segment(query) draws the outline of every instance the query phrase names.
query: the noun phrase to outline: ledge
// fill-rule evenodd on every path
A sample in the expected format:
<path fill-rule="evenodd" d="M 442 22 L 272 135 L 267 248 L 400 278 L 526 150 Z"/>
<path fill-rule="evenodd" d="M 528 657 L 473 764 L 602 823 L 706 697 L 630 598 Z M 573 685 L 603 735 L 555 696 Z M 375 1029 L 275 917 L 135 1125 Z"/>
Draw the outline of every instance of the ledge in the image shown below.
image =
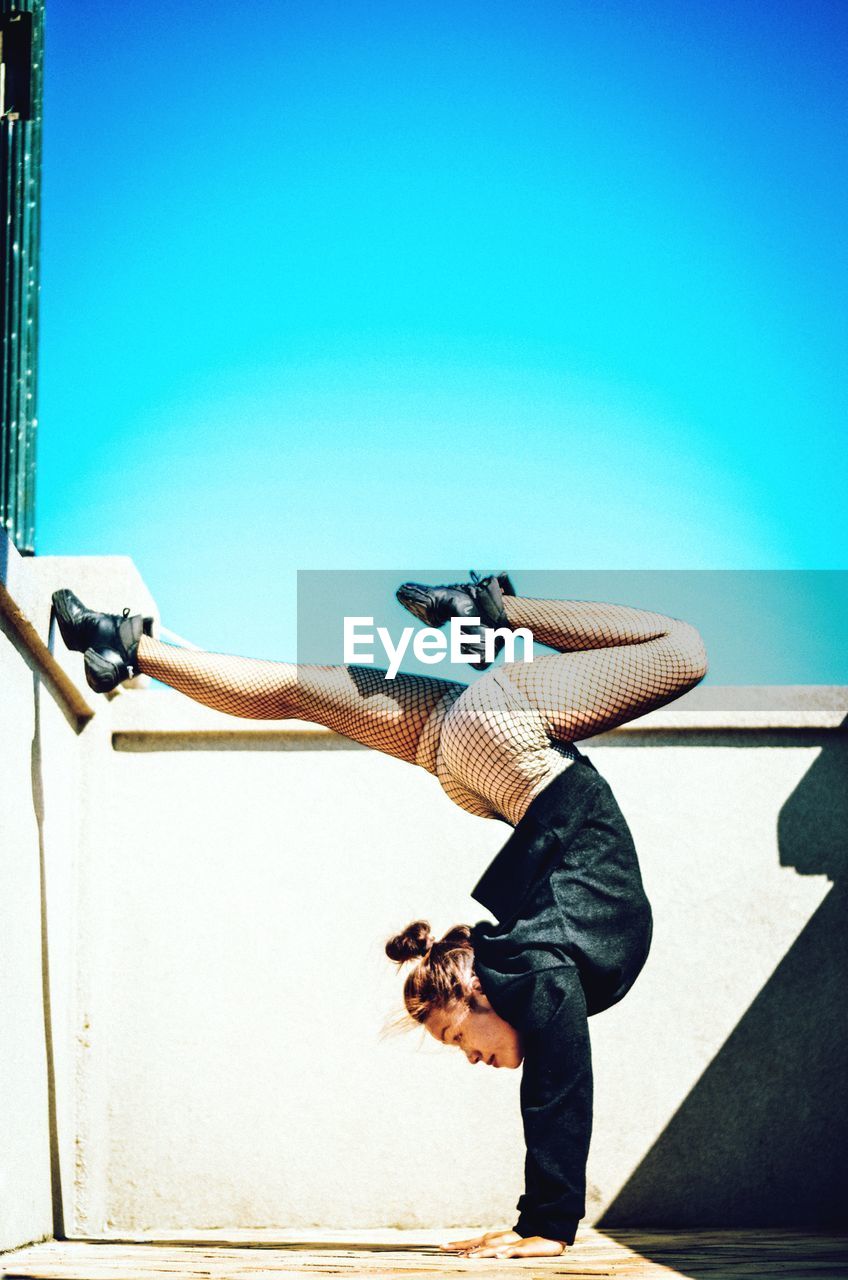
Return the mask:
<path fill-rule="evenodd" d="M 624 726 L 588 740 L 594 744 L 658 733 L 694 733 L 823 731 L 829 733 L 848 732 L 848 686 L 709 686 L 695 689 L 672 704 L 652 712 Z M 301 720 L 248 720 L 214 711 L 165 688 L 129 689 L 110 703 L 113 744 L 117 750 L 138 750 L 144 742 L 149 748 L 175 749 L 195 744 L 211 747 L 277 745 L 316 749 L 356 748 L 356 744 L 324 728 Z"/>
<path fill-rule="evenodd" d="M 81 730 L 106 703 L 93 694 L 85 682 L 82 655 L 68 651 L 60 639 L 52 612 L 52 594 L 58 588 L 68 586 L 84 600 L 96 599 L 107 611 L 120 612 L 130 600 L 139 612 L 158 617 L 158 610 L 133 561 L 125 556 L 56 557 L 22 557 L 4 530 L 0 529 L 0 627 L 28 665 L 41 679 L 77 731 Z"/>
<path fill-rule="evenodd" d="M 127 557 L 22 557 L 0 529 L 0 625 L 31 668 L 40 676 L 77 729 L 107 708 L 116 749 L 135 750 L 141 742 L 178 745 L 177 740 L 189 736 L 194 744 L 223 745 L 285 745 L 316 749 L 352 749 L 356 744 L 319 726 L 296 720 L 252 721 L 215 712 L 163 687 L 126 685 L 105 700 L 92 694 L 85 683 L 81 655 L 67 652 L 57 635 L 51 612 L 51 594 L 59 586 L 68 585 L 84 599 L 96 597 L 105 609 L 119 612 L 129 600 L 138 611 L 158 617 L 157 607 L 133 562 Z M 590 740 L 593 744 L 611 740 L 636 741 L 639 734 L 814 731 L 828 733 L 848 732 L 848 686 L 701 686 L 670 704 Z"/>

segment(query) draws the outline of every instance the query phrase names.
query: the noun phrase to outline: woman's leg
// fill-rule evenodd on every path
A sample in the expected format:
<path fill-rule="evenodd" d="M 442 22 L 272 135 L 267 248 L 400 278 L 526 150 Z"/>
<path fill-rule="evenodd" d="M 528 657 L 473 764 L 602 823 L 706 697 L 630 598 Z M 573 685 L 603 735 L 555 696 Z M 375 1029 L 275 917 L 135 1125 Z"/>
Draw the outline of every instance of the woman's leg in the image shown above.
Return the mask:
<path fill-rule="evenodd" d="M 700 682 L 707 669 L 704 646 L 698 631 L 688 623 L 659 614 L 617 605 L 578 601 L 537 600 L 504 596 L 504 608 L 510 627 L 530 627 L 536 640 L 562 652 L 527 663 L 513 663 L 503 669 L 509 681 L 543 717 L 552 738 L 570 743 L 617 726 L 670 701 Z"/>
<path fill-rule="evenodd" d="M 617 725 L 672 699 L 698 682 L 706 670 L 703 646 L 697 632 L 687 624 L 660 615 L 614 605 L 505 597 L 503 603 L 511 627 L 531 627 L 535 639 L 564 651 L 526 663 L 510 663 L 493 669 L 452 702 L 442 717 L 436 773 L 444 789 L 459 805 L 483 816 L 502 816 L 514 824 L 520 821 L 532 799 L 576 757 L 571 743 Z"/>
<path fill-rule="evenodd" d="M 236 716 L 259 719 L 297 718 L 317 723 L 367 746 L 435 771 L 435 748 L 424 731 L 431 714 L 443 700 L 458 697 L 466 686 L 454 682 L 400 674 L 388 681 L 383 671 L 372 667 L 300 665 L 252 659 L 179 648 L 142 635 L 138 645 L 138 669 L 208 707 Z"/>

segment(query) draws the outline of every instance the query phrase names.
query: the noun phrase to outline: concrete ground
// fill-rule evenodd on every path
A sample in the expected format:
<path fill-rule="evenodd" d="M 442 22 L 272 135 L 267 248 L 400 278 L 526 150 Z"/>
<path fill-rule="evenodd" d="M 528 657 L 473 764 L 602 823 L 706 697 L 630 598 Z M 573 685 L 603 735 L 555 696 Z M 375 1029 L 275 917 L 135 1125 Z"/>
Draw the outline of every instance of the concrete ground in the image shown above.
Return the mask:
<path fill-rule="evenodd" d="M 482 1275 L 490 1279 L 521 1275 L 537 1277 L 613 1277 L 617 1280 L 672 1280 L 677 1276 L 701 1280 L 817 1280 L 848 1276 L 848 1237 L 769 1230 L 676 1232 L 616 1231 L 614 1236 L 586 1227 L 566 1254 L 558 1258 L 499 1261 L 446 1256 L 437 1247 L 442 1240 L 457 1238 L 457 1232 L 342 1232 L 319 1241 L 305 1233 L 210 1233 L 205 1239 L 136 1237 L 118 1240 L 44 1242 L 0 1256 L 4 1280 L 161 1280 L 166 1276 L 201 1277 L 205 1280 L 255 1280 L 259 1277 L 348 1276 L 385 1277 Z"/>

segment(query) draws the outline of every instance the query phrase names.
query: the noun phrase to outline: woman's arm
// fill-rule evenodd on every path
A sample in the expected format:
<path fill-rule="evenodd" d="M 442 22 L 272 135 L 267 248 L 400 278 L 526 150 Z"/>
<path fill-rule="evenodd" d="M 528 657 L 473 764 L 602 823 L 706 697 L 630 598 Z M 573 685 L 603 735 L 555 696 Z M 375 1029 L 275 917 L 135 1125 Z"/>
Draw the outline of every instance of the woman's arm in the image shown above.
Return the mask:
<path fill-rule="evenodd" d="M 568 960 L 550 968 L 525 972 L 499 988 L 496 1009 L 522 1032 L 525 1054 L 521 1091 L 521 1104 L 526 1145 L 525 1190 L 518 1203 L 520 1217 L 512 1231 L 494 1231 L 444 1247 L 467 1256 L 507 1258 L 559 1255 L 574 1241 L 578 1223 L 585 1213 L 585 1171 L 592 1125 L 592 1071 L 585 996 L 576 966 Z"/>
<path fill-rule="evenodd" d="M 518 1235 L 572 1243 L 585 1209 L 586 1164 L 592 1127 L 592 1066 L 585 997 L 577 969 L 572 963 L 536 973 L 530 1011 L 547 1014 L 543 1023 L 524 1031 L 525 1058 L 521 1090 L 521 1105 L 527 1151 L 525 1165 L 525 1190 L 518 1203 L 520 1217 L 514 1228 Z"/>

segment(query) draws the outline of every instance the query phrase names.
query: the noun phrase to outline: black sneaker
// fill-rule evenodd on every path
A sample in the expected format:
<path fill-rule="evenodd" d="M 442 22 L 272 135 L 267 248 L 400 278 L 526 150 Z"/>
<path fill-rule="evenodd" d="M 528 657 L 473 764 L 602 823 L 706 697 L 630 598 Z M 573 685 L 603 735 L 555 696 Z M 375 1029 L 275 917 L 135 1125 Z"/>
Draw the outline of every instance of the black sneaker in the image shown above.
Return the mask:
<path fill-rule="evenodd" d="M 64 642 L 70 650 L 84 652 L 86 680 L 95 692 L 105 693 L 111 691 L 124 681 L 138 674 L 137 655 L 138 643 L 143 635 L 152 635 L 153 618 L 131 615 L 128 608 L 120 615 L 112 615 L 87 609 L 71 590 L 63 589 L 54 593 L 52 598 L 56 619 Z"/>
<path fill-rule="evenodd" d="M 490 664 L 485 658 L 485 633 L 488 628 L 509 627 L 503 607 L 503 595 L 515 595 L 514 588 L 506 572 L 481 579 L 472 569 L 469 582 L 432 586 L 411 582 L 401 584 L 395 595 L 403 606 L 417 618 L 431 627 L 440 628 L 452 617 L 476 617 L 482 621 L 478 627 L 468 629 L 469 638 L 464 645 L 464 651 L 474 657 L 470 664 L 479 670 L 485 670 Z M 498 635 L 495 639 L 495 655 L 503 648 L 503 640 Z"/>

